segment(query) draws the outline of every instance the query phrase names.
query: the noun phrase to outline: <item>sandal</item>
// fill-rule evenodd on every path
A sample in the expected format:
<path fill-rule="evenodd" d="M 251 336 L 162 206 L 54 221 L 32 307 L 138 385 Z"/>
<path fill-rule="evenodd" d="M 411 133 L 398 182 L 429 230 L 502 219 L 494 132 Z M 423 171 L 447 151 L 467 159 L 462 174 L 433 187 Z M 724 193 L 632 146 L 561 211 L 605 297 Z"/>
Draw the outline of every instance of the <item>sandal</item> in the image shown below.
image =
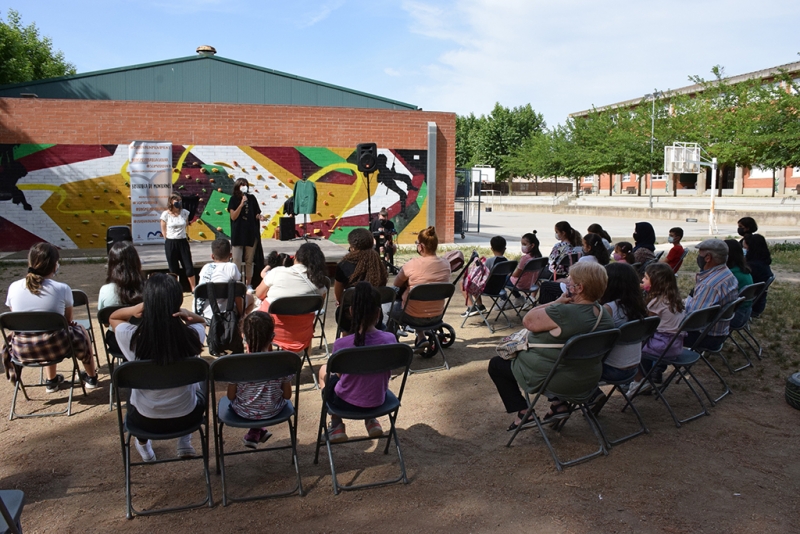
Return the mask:
<path fill-rule="evenodd" d="M 518 428 L 521 425 L 514 422 L 512 422 L 507 429 L 508 432 L 512 432 Z M 527 412 L 527 410 L 522 410 L 517 413 L 517 417 L 522 420 Z M 530 418 L 525 423 L 522 428 L 526 428 L 529 424 L 533 423 L 534 414 L 532 414 Z"/>
<path fill-rule="evenodd" d="M 567 402 L 561 402 L 563 403 L 552 404 L 549 411 L 545 416 L 542 421 L 544 424 L 556 422 L 569 417 L 570 415 L 570 408 Z"/>

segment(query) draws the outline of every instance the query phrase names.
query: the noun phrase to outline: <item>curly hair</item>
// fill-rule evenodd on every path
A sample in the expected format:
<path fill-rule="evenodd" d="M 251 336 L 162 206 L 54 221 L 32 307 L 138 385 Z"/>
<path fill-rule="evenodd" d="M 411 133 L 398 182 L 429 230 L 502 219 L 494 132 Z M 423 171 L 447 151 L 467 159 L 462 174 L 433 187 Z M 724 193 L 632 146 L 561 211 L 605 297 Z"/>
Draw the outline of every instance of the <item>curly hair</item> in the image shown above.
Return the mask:
<path fill-rule="evenodd" d="M 319 288 L 326 286 L 326 274 L 327 270 L 325 257 L 319 246 L 315 243 L 304 243 L 297 251 L 295 257 L 296 261 L 307 267 L 307 275 L 310 281 Z"/>
<path fill-rule="evenodd" d="M 267 313 L 259 311 L 254 311 L 243 318 L 241 322 L 241 331 L 248 348 L 248 352 L 267 352 L 274 337 L 274 331 L 275 325 L 272 316 Z"/>
<path fill-rule="evenodd" d="M 377 251 L 373 247 L 374 243 L 372 233 L 363 228 L 356 228 L 349 233 L 348 240 L 351 250 L 342 260 L 355 264 L 355 268 L 348 280 L 349 284 L 352 285 L 357 282 L 366 281 L 377 287 L 385 286 L 388 279 L 387 271 L 381 258 Z"/>
<path fill-rule="evenodd" d="M 377 323 L 381 309 L 381 300 L 378 292 L 369 282 L 361 281 L 356 284 L 354 290 L 352 309 L 352 329 L 354 333 L 354 346 L 365 346 L 365 340 L 366 332 Z"/>
<path fill-rule="evenodd" d="M 651 282 L 651 286 L 646 297 L 650 300 L 662 300 L 668 305 L 671 312 L 676 313 L 682 312 L 685 308 L 679 292 L 675 275 L 670 266 L 665 263 L 653 263 L 647 266 L 645 272 Z"/>

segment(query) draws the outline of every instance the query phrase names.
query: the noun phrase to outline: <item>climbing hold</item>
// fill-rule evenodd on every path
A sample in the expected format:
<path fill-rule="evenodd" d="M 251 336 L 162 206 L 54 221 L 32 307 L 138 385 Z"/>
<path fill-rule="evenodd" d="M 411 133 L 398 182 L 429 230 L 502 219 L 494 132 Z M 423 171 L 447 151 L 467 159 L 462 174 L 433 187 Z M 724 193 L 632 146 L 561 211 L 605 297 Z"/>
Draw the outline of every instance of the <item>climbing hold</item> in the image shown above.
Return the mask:
<path fill-rule="evenodd" d="M 332 197 L 335 196 L 331 191 L 328 191 L 328 195 Z"/>
<path fill-rule="evenodd" d="M 235 176 L 231 174 L 229 174 L 227 175 L 229 179 L 235 179 Z"/>
<path fill-rule="evenodd" d="M 190 174 L 186 174 L 185 177 L 187 179 L 191 179 L 191 175 Z M 199 182 L 199 179 L 198 180 Z"/>
<path fill-rule="evenodd" d="M 203 237 L 205 237 L 205 233 L 201 231 L 199 231 L 198 234 L 198 236 Z"/>
<path fill-rule="evenodd" d="M 222 193 L 223 189 L 222 188 L 218 188 L 217 191 L 221 193 Z"/>
<path fill-rule="evenodd" d="M 218 215 L 222 215 L 223 212 L 219 210 L 217 210 L 214 212 Z"/>
<path fill-rule="evenodd" d="M 108 189 L 104 189 L 103 191 L 104 193 L 108 193 Z"/>
<path fill-rule="evenodd" d="M 263 176 L 261 175 L 257 175 L 257 179 L 259 180 L 263 180 Z"/>
<path fill-rule="evenodd" d="M 185 189 L 185 186 L 184 185 L 180 185 L 178 189 L 181 190 Z"/>
<path fill-rule="evenodd" d="M 275 177 L 271 175 L 270 175 L 268 177 L 269 179 L 273 179 L 274 181 Z"/>
<path fill-rule="evenodd" d="M 213 173 L 218 173 L 220 172 L 218 168 L 217 167 L 213 167 L 212 170 Z"/>
<path fill-rule="evenodd" d="M 66 227 L 66 231 L 71 231 L 71 228 L 70 227 Z"/>
<path fill-rule="evenodd" d="M 75 235 L 76 238 L 80 238 L 81 236 L 81 234 L 79 233 Z"/>
<path fill-rule="evenodd" d="M 205 193 L 208 191 L 204 188 L 203 188 L 200 190 L 204 193 Z"/>
<path fill-rule="evenodd" d="M 325 206 L 328 206 L 329 204 L 329 202 L 327 201 L 325 201 L 323 202 Z"/>
<path fill-rule="evenodd" d="M 209 179 L 209 182 L 213 184 L 214 182 L 215 184 L 215 180 L 212 178 L 213 179 Z"/>
<path fill-rule="evenodd" d="M 209 174 L 208 173 L 207 169 L 203 168 L 201 168 L 201 173 L 205 174 Z"/>
<path fill-rule="evenodd" d="M 88 220 L 82 220 L 82 224 L 89 224 L 90 221 Z"/>
<path fill-rule="evenodd" d="M 223 230 L 223 228 L 222 227 L 218 227 L 216 228 L 217 232 L 222 232 Z"/>
<path fill-rule="evenodd" d="M 254 164 L 253 166 L 252 164 L 251 169 L 255 171 L 256 169 L 257 171 L 257 168 Z"/>
<path fill-rule="evenodd" d="M 233 164 L 235 167 L 239 167 L 239 165 L 237 161 L 235 160 L 234 159 Z"/>
<path fill-rule="evenodd" d="M 94 233 L 90 235 L 92 235 L 92 237 L 97 238 L 98 236 L 99 235 Z"/>
<path fill-rule="evenodd" d="M 223 203 L 226 203 L 226 198 L 223 197 L 219 200 Z"/>
<path fill-rule="evenodd" d="M 277 194 L 273 194 L 271 197 L 271 198 L 275 199 L 279 196 Z"/>

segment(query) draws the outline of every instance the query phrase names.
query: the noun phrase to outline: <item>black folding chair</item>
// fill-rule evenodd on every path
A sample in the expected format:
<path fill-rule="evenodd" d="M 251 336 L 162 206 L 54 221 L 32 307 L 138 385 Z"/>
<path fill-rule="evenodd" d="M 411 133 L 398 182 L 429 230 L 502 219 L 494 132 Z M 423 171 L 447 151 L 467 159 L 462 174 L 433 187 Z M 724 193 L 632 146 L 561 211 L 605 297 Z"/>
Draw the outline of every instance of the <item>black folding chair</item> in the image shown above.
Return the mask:
<path fill-rule="evenodd" d="M 607 394 L 591 403 L 594 414 L 598 416 L 603 406 L 617 390 L 621 394 L 625 402 L 623 408 L 630 406 L 639 422 L 639 430 L 617 439 L 609 440 L 602 426 L 598 420 L 598 427 L 608 448 L 638 436 L 649 431 L 636 407 L 630 401 L 625 389 L 621 387 L 631 382 L 635 376 L 635 370 L 630 377 L 619 381 L 605 380 L 603 383 L 614 386 Z M 632 321 L 622 324 L 619 328 L 620 334 L 616 342 L 615 347 L 636 345 L 640 346 L 655 333 L 660 322 L 660 317 L 652 316 L 640 320 Z"/>
<path fill-rule="evenodd" d="M 75 385 L 79 384 L 85 396 L 86 390 L 80 378 L 80 371 L 72 343 L 69 342 L 69 354 L 63 354 L 55 360 L 29 361 L 21 362 L 12 356 L 11 361 L 13 365 L 17 366 L 17 371 L 9 420 L 13 420 L 15 416 L 19 418 L 40 417 L 65 414 L 70 416 Z M 39 413 L 20 414 L 16 413 L 16 404 L 18 392 L 22 390 L 25 400 L 30 400 L 22 378 L 23 367 L 37 367 L 41 368 L 62 362 L 67 359 L 72 359 L 73 367 L 69 387 L 69 394 L 67 406 L 64 410 Z M 7 312 L 0 315 L 0 330 L 6 345 L 11 344 L 11 339 L 6 330 L 13 332 L 15 336 L 54 334 L 62 330 L 71 340 L 68 324 L 64 316 L 54 312 Z M 40 373 L 40 382 L 26 387 L 46 387 L 44 381 Z"/>
<path fill-rule="evenodd" d="M 422 369 L 410 370 L 411 373 L 425 372 L 442 369 L 450 370 L 443 348 L 443 343 L 451 339 L 438 332 L 453 328 L 444 321 L 444 317 L 455 290 L 455 285 L 446 282 L 417 285 L 410 290 L 404 306 L 399 313 L 392 311 L 387 326 L 387 331 L 394 332 L 396 336 L 401 329 L 408 328 L 420 333 L 428 339 L 430 349 L 425 351 L 420 355 L 424 358 L 432 358 L 435 354 L 440 353 L 443 360 L 443 365 Z M 440 316 L 422 318 L 407 314 L 411 302 L 435 302 L 444 301 Z"/>
<path fill-rule="evenodd" d="M 337 328 L 335 336 L 337 340 L 344 332 L 348 332 L 352 329 L 350 309 L 352 305 L 354 292 L 354 288 L 350 287 L 343 292 L 342 301 L 336 311 Z M 375 287 L 379 294 L 382 307 L 388 304 L 391 311 L 397 296 L 397 288 L 388 286 Z M 383 319 L 388 325 L 388 316 Z"/>
<path fill-rule="evenodd" d="M 608 452 L 597 421 L 590 407 L 600 376 L 598 371 L 597 380 L 585 391 L 569 393 L 549 389 L 550 383 L 564 362 L 579 360 L 596 360 L 599 369 L 601 361 L 613 347 L 620 333 L 619 329 L 611 329 L 574 336 L 565 344 L 549 373 L 540 387 L 534 391 L 525 390 L 529 406 L 520 424 L 515 430 L 507 444 L 509 448 L 519 432 L 533 426 L 527 423 L 532 420 L 546 444 L 559 471 L 566 467 L 585 461 Z M 573 460 L 563 461 L 557 455 L 544 429 L 542 420 L 535 412 L 536 403 L 542 398 L 555 398 L 568 404 L 570 414 L 579 409 L 584 416 L 588 424 L 598 441 L 599 449 L 594 452 Z M 556 430 L 562 428 L 566 420 L 556 421 Z M 531 402 L 530 395 L 534 393 L 536 394 Z"/>
<path fill-rule="evenodd" d="M 723 391 L 718 397 L 714 398 L 710 395 L 707 389 L 700 384 L 704 392 L 713 406 L 727 395 L 731 393 L 730 387 L 722 376 L 711 363 L 707 356 L 712 354 L 719 355 L 730 369 L 730 366 L 722 352 L 726 338 L 717 345 L 710 347 L 705 345 L 700 352 L 701 358 L 720 382 L 723 387 Z M 709 332 L 717 323 L 725 321 L 730 323 L 739 307 L 744 303 L 745 299 L 739 296 L 737 299 L 724 305 L 708 328 Z"/>
<path fill-rule="evenodd" d="M 107 228 L 106 240 L 107 246 L 107 254 L 116 242 L 127 241 L 132 242 L 133 238 L 130 226 L 124 226 L 120 225 L 118 226 L 111 226 Z"/>
<path fill-rule="evenodd" d="M 753 364 L 746 351 L 733 335 L 736 332 L 740 338 L 756 356 L 760 358 L 760 351 L 753 345 L 745 334 L 748 334 L 750 317 L 752 310 L 752 305 L 758 297 L 765 285 L 764 281 L 741 288 L 738 296 L 745 299 L 731 322 L 728 337 L 742 354 L 747 362 L 746 364 L 737 368 L 733 368 L 725 357 L 720 352 L 720 355 L 732 374 L 753 366 Z M 740 312 L 749 304 L 750 306 L 744 313 Z"/>
<path fill-rule="evenodd" d="M 700 383 L 690 369 L 700 358 L 700 354 L 696 349 L 702 342 L 721 306 L 717 305 L 695 311 L 686 315 L 681 324 L 679 331 L 675 333 L 670 341 L 660 355 L 653 356 L 643 352 L 642 359 L 652 361 L 653 365 L 648 373 L 641 367 L 644 376 L 644 380 L 648 382 L 658 398 L 662 401 L 672 417 L 677 427 L 684 423 L 691 421 L 705 415 L 710 415 L 702 399 L 690 381 L 690 377 L 702 388 Z M 664 395 L 669 386 L 676 377 L 687 385 L 701 406 L 700 412 L 684 419 L 679 419 Z M 674 343 L 680 342 L 681 332 L 703 331 L 695 342 L 690 348 L 683 348 L 679 356 L 673 360 L 665 360 L 664 357 Z M 673 371 L 661 385 L 655 383 L 653 375 L 662 363 L 673 366 Z M 643 390 L 640 386 L 636 391 L 628 391 L 629 404 L 633 406 L 632 401 L 639 396 Z"/>
<path fill-rule="evenodd" d="M 511 289 L 506 289 L 507 293 L 520 292 L 524 297 L 525 303 L 517 307 L 512 305 L 517 317 L 521 317 L 522 311 L 529 305 L 532 307 L 536 305 L 536 299 L 532 296 L 539 293 L 539 279 L 543 272 L 547 267 L 549 259 L 545 257 L 540 258 L 534 258 L 528 261 L 523 268 L 522 272 L 516 282 Z M 529 273 L 534 273 L 530 280 L 531 284 L 524 284 L 529 287 L 519 285 L 522 280 L 529 277 Z M 509 298 L 508 302 L 512 302 Z"/>
<path fill-rule="evenodd" d="M 757 356 L 760 361 L 763 350 L 761 344 L 755 336 L 751 328 L 749 323 L 745 327 L 745 332 L 753 341 L 756 345 L 757 349 Z M 762 298 L 766 298 L 770 287 L 775 279 L 774 275 L 766 280 L 765 285 L 762 289 L 760 294 L 755 298 L 754 305 Z M 755 319 L 759 317 L 751 314 L 750 323 Z"/>
<path fill-rule="evenodd" d="M 0 490 L 0 533 L 21 534 L 22 530 L 21 523 L 21 516 L 25 502 L 25 496 L 22 490 Z"/>
<path fill-rule="evenodd" d="M 297 316 L 302 315 L 313 314 L 317 315 L 324 307 L 324 298 L 319 295 L 303 295 L 305 296 L 288 297 L 280 298 L 270 303 L 269 312 L 272 315 Z M 312 374 L 315 389 L 319 388 L 317 376 L 310 358 L 308 347 L 304 348 L 303 360 L 307 362 Z M 309 346 L 313 339 L 313 332 L 312 338 L 307 345 Z M 274 341 L 273 345 L 278 345 Z"/>
<path fill-rule="evenodd" d="M 655 262 L 659 262 L 664 255 L 665 253 L 665 251 L 660 251 L 655 255 L 654 260 Z"/>
<path fill-rule="evenodd" d="M 125 358 L 118 345 L 114 332 L 110 328 L 106 329 L 109 325 L 109 317 L 116 311 L 126 306 L 110 306 L 101 309 L 97 313 L 97 320 L 100 326 L 100 331 L 106 357 L 109 375 L 113 375 L 114 369 L 117 362 L 124 362 Z M 109 411 L 113 411 L 114 397 L 114 386 L 112 382 L 109 388 Z"/>
<path fill-rule="evenodd" d="M 290 495 L 296 492 L 302 497 L 303 491 L 297 457 L 297 411 L 299 404 L 300 373 L 304 362 L 297 354 L 287 351 L 226 355 L 211 363 L 211 402 L 213 415 L 217 474 L 221 473 L 223 500 L 223 506 L 227 506 L 228 502 L 243 502 Z M 296 475 L 296 484 L 291 490 L 262 495 L 239 498 L 228 497 L 225 464 L 225 457 L 237 455 L 280 450 L 290 449 Z M 273 417 L 260 419 L 246 419 L 236 414 L 231 407 L 231 402 L 226 395 L 222 396 L 217 405 L 215 387 L 217 382 L 235 383 L 268 381 L 281 379 L 294 374 L 294 403 L 287 399 L 283 409 Z M 274 426 L 285 422 L 289 428 L 290 444 L 225 453 L 223 430 L 225 425 L 235 428 L 257 428 Z"/>
<path fill-rule="evenodd" d="M 73 321 L 86 329 L 89 334 L 93 349 L 98 371 L 100 366 L 99 357 L 90 309 L 88 297 L 82 290 L 72 289 L 73 303 Z M 80 308 L 83 307 L 85 311 L 85 318 L 75 318 L 74 315 L 75 310 Z"/>
<path fill-rule="evenodd" d="M 480 296 L 482 300 L 485 296 L 491 301 L 491 305 L 486 305 L 484 311 L 478 313 L 492 334 L 498 329 L 499 330 L 511 327 L 511 322 L 504 310 L 497 302 L 501 299 L 505 299 L 508 295 L 505 285 L 508 278 L 516 269 L 518 262 L 514 260 L 510 261 L 496 262 L 492 267 L 490 271 L 484 288 Z M 499 310 L 495 319 L 495 323 L 501 315 L 506 319 L 507 323 L 505 327 L 494 329 L 488 320 L 489 316 L 495 307 Z M 476 306 L 476 297 L 468 293 L 468 301 L 472 306 Z M 469 316 L 464 317 L 461 327 L 463 328 Z"/>
<path fill-rule="evenodd" d="M 209 285 L 213 285 L 212 291 L 214 296 L 221 300 L 224 298 L 227 299 L 228 293 L 228 282 L 216 282 L 212 283 L 206 283 L 196 286 L 194 294 L 194 312 L 202 316 L 204 307 L 206 302 L 210 297 Z M 246 287 L 244 283 L 240 282 L 234 282 L 234 298 L 244 298 L 246 294 Z M 220 309 L 224 309 L 221 305 Z M 208 319 L 206 322 L 209 323 Z"/>
<path fill-rule="evenodd" d="M 688 254 L 689 250 L 688 248 L 685 248 L 679 260 L 676 264 L 676 268 L 673 268 L 673 273 L 676 274 L 680 269 L 684 260 Z"/>
<path fill-rule="evenodd" d="M 208 428 L 208 401 L 204 398 L 205 403 L 203 416 L 195 422 L 183 427 L 176 427 L 169 433 L 153 433 L 134 425 L 127 416 L 123 422 L 121 399 L 118 394 L 116 401 L 119 434 L 125 473 L 126 517 L 131 520 L 134 515 L 148 515 L 197 508 L 207 505 L 213 508 L 213 503 L 209 469 Z M 206 497 L 202 502 L 180 506 L 142 511 L 135 510 L 132 503 L 131 480 L 131 467 L 196 460 L 202 460 L 206 486 Z M 124 388 L 154 390 L 161 390 L 186 386 L 199 383 L 208 385 L 209 366 L 202 358 L 189 358 L 178 362 L 166 365 L 159 365 L 152 361 L 128 361 L 117 367 L 112 376 L 113 384 L 116 389 Z M 131 439 L 150 440 L 164 440 L 178 438 L 199 431 L 202 449 L 202 457 L 160 459 L 149 462 L 131 462 Z"/>
<path fill-rule="evenodd" d="M 327 364 L 326 384 L 330 378 L 331 373 L 359 375 L 382 373 L 401 370 L 402 381 L 397 395 L 389 390 L 382 405 L 373 409 L 360 411 L 347 411 L 336 408 L 323 401 L 317 439 L 314 463 L 318 464 L 319 452 L 322 445 L 326 446 L 331 469 L 334 494 L 338 494 L 340 490 L 350 490 L 402 482 L 408 484 L 405 466 L 396 429 L 396 422 L 413 354 L 412 349 L 407 345 L 399 344 L 358 347 L 341 350 L 333 354 Z M 400 466 L 400 477 L 363 484 L 339 485 L 332 450 L 333 445 L 344 445 L 344 443 L 332 443 L 326 423 L 328 413 L 349 420 L 365 420 L 385 416 L 390 419 L 390 429 L 381 436 L 376 438 L 365 437 L 350 439 L 346 443 L 387 439 L 383 454 L 388 454 L 389 446 L 394 438 Z"/>
<path fill-rule="evenodd" d="M 331 295 L 330 289 L 332 284 L 330 278 L 325 277 L 325 294 L 323 302 L 323 308 L 315 315 L 314 330 L 316 332 L 318 326 L 320 334 L 312 337 L 319 337 L 319 344 L 318 349 L 323 349 L 323 345 L 325 352 L 324 357 L 326 358 L 330 356 L 330 352 L 326 335 L 325 330 L 327 316 L 328 302 Z"/>

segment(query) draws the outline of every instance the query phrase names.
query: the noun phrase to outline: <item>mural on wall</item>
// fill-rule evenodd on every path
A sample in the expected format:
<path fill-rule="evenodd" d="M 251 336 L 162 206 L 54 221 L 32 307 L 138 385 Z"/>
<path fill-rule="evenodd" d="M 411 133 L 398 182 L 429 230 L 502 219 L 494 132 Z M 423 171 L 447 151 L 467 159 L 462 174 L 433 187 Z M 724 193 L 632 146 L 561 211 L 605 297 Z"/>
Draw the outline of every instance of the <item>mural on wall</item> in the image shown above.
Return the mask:
<path fill-rule="evenodd" d="M 427 194 L 427 154 L 426 150 L 379 149 L 378 170 L 367 182 L 355 166 L 355 148 L 302 147 L 195 146 L 173 145 L 173 190 L 187 197 L 196 196 L 196 216 L 189 228 L 190 239 L 212 240 L 219 236 L 230 237 L 230 219 L 226 209 L 236 178 L 246 178 L 267 220 L 262 223 L 262 238 L 275 238 L 284 203 L 292 194 L 294 184 L 304 176 L 315 183 L 318 197 L 316 214 L 296 216 L 296 233 L 308 233 L 344 244 L 350 229 L 368 225 L 367 188 L 369 184 L 371 210 L 374 215 L 384 206 L 397 229 L 399 243 L 413 243 L 415 234 L 426 226 L 425 205 Z M 127 145 L 69 145 L 23 144 L 0 146 L 0 251 L 18 251 L 44 240 L 63 248 L 104 248 L 106 229 L 110 226 L 131 224 Z"/>

